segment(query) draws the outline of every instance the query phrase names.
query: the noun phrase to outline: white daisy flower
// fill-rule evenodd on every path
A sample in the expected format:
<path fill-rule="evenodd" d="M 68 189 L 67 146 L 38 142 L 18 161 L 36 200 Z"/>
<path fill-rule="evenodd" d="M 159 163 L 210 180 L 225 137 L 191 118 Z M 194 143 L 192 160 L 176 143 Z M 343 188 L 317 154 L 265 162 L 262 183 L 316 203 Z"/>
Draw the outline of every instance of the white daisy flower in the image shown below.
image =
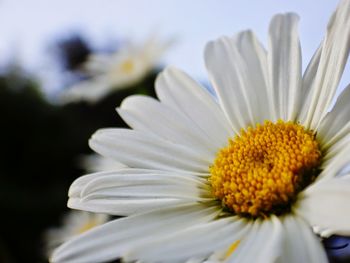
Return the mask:
<path fill-rule="evenodd" d="M 83 100 L 91 102 L 95 102 L 101 99 L 108 94 L 113 91 L 127 88 L 139 82 L 149 74 L 156 66 L 164 52 L 169 46 L 171 42 L 160 42 L 156 37 L 151 37 L 141 45 L 137 45 L 130 43 L 111 55 L 101 54 L 95 54 L 91 55 L 83 66 L 83 68 L 87 74 L 91 76 L 91 79 L 79 82 L 73 86 L 68 88 L 62 92 L 61 96 L 62 102 L 70 102 Z"/>
<path fill-rule="evenodd" d="M 128 261 L 153 262 L 303 262 L 314 263 L 327 262 L 327 257 L 317 234 L 327 236 L 333 234 L 350 235 L 350 174 L 344 174 L 343 167 L 350 161 L 350 86 L 343 91 L 333 108 L 328 112 L 346 62 L 350 47 L 350 0 L 343 0 L 330 20 L 325 38 L 302 76 L 301 55 L 298 33 L 298 16 L 294 14 L 277 15 L 272 20 L 269 33 L 269 44 L 267 52 L 251 31 L 242 32 L 232 38 L 224 37 L 209 43 L 205 50 L 205 61 L 218 101 L 183 72 L 173 68 L 166 69 L 156 80 L 156 89 L 159 101 L 145 96 L 131 96 L 123 102 L 118 112 L 133 129 L 105 129 L 99 131 L 91 138 L 90 145 L 96 152 L 125 164 L 130 168 L 87 175 L 76 180 L 70 188 L 68 205 L 73 208 L 126 216 L 103 225 L 65 243 L 53 254 L 53 262 L 101 262 L 118 258 Z"/>
<path fill-rule="evenodd" d="M 82 211 L 76 211 L 72 210 L 63 217 L 63 224 L 61 227 L 53 228 L 49 229 L 45 234 L 46 251 L 48 256 L 50 257 L 53 250 L 58 247 L 65 242 L 76 236 L 81 234 L 99 225 L 101 225 L 107 222 L 109 218 L 109 216 L 105 214 L 99 214 Z"/>

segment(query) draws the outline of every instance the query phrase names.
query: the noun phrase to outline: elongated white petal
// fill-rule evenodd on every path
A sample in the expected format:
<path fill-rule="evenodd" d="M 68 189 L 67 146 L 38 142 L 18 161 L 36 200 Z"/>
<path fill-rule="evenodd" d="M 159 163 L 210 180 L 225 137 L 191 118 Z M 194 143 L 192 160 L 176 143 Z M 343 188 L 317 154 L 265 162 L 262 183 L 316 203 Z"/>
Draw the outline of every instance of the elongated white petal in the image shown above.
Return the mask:
<path fill-rule="evenodd" d="M 325 150 L 332 147 L 336 143 L 340 140 L 344 139 L 344 137 L 349 136 L 350 132 L 350 84 L 339 96 L 336 103 L 331 112 L 327 113 L 327 114 L 323 119 L 320 124 L 318 131 L 317 137 L 320 142 L 323 149 Z"/>
<path fill-rule="evenodd" d="M 197 151 L 203 155 L 213 159 L 216 153 L 218 145 L 216 144 L 216 140 L 209 140 L 205 132 L 194 123 L 184 114 L 152 98 L 144 96 L 130 96 L 123 101 L 120 108 L 119 107 L 118 112 L 122 117 L 132 128 L 136 130 L 149 132 L 159 136 L 164 139 L 169 140 L 174 143 L 186 145 Z"/>
<path fill-rule="evenodd" d="M 348 165 L 350 164 L 350 144 L 348 143 L 346 144 L 340 145 L 338 144 L 339 147 L 333 147 L 332 150 L 327 153 L 324 158 L 324 162 L 322 164 L 321 168 L 323 169 L 321 173 L 317 176 L 317 181 L 319 181 L 332 178 L 336 176 L 340 171 Z"/>
<path fill-rule="evenodd" d="M 159 184 L 153 184 L 149 182 L 145 182 L 144 185 L 137 185 L 137 178 L 134 185 L 125 186 L 111 185 L 113 186 L 88 185 L 83 189 L 82 196 L 83 200 L 98 199 L 102 198 L 111 199 L 129 199 L 133 198 L 138 199 L 158 199 L 163 197 L 168 198 L 191 199 L 198 200 L 206 198 L 210 198 L 210 192 L 205 189 L 201 189 L 193 185 L 177 184 L 172 184 L 171 181 L 159 181 Z M 100 182 L 92 182 L 92 184 L 105 183 L 109 181 L 112 185 L 117 178 L 103 178 L 99 180 Z M 161 176 L 152 176 L 153 180 L 161 180 Z M 106 182 L 101 182 L 103 179 Z M 141 179 L 139 183 L 143 182 Z"/>
<path fill-rule="evenodd" d="M 295 216 L 287 216 L 283 218 L 283 223 L 285 234 L 285 238 L 283 244 L 283 254 L 278 262 L 284 263 L 306 262 L 311 263 L 327 263 L 328 261 L 327 256 L 324 249 L 321 244 L 319 238 L 311 231 L 311 227 L 303 220 Z"/>
<path fill-rule="evenodd" d="M 273 215 L 270 219 L 266 220 L 256 220 L 251 230 L 241 241 L 237 248 L 227 260 L 227 262 L 240 262 L 244 263 L 255 262 L 274 262 L 283 255 L 282 244 L 284 236 L 284 231 L 281 224 L 280 219 Z M 268 240 L 266 239 L 268 236 Z"/>
<path fill-rule="evenodd" d="M 223 37 L 215 41 L 209 42 L 205 49 L 205 61 L 210 79 L 218 95 L 220 105 L 230 123 L 233 130 L 237 133 L 243 128 L 250 126 L 254 126 L 257 122 L 261 122 L 270 117 L 269 108 L 265 106 L 268 103 L 267 98 L 266 54 L 264 49 L 259 43 L 251 32 L 247 31 L 239 34 L 233 38 Z"/>
<path fill-rule="evenodd" d="M 297 116 L 300 104 L 301 82 L 301 51 L 298 33 L 298 25 L 299 17 L 295 14 L 290 13 L 285 15 L 276 15 L 272 20 L 270 26 L 269 33 L 268 67 L 272 94 L 268 94 L 275 98 L 273 106 L 276 112 L 273 121 L 277 121 L 279 119 L 294 121 Z"/>
<path fill-rule="evenodd" d="M 346 151 L 349 146 L 350 138 L 349 134 L 348 134 L 343 137 L 343 138 L 336 142 L 331 145 L 330 146 L 327 150 L 327 147 L 324 151 L 324 154 L 322 160 L 322 167 L 320 168 L 324 168 L 327 169 L 329 165 L 327 165 L 337 159 L 347 157 L 345 156 L 341 156 L 340 153 Z"/>
<path fill-rule="evenodd" d="M 144 243 L 134 247 L 126 253 L 126 260 L 135 260 L 139 258 L 144 262 L 182 262 L 191 257 L 199 256 L 208 256 L 216 250 L 227 246 L 231 243 L 239 239 L 246 233 L 249 228 L 249 224 L 244 220 L 233 217 L 230 218 L 222 219 L 203 224 L 199 224 L 190 228 L 178 232 L 163 238 L 148 243 Z"/>
<path fill-rule="evenodd" d="M 215 207 L 210 207 L 200 204 L 190 204 L 188 205 L 177 206 L 164 209 L 156 210 L 151 212 L 114 220 L 99 227 L 97 227 L 69 241 L 54 251 L 51 262 L 80 263 L 92 263 L 103 262 L 121 257 L 131 248 L 137 245 L 152 242 L 164 236 L 184 230 L 194 225 L 199 225 L 202 223 L 208 222 L 214 219 L 220 211 Z"/>
<path fill-rule="evenodd" d="M 300 100 L 301 98 L 301 103 L 298 116 L 298 120 L 304 125 L 307 118 L 307 116 L 309 112 L 309 103 L 313 90 L 315 79 L 320 61 L 321 56 L 322 52 L 322 42 L 321 44 L 313 55 L 303 75 L 302 82 L 302 88 L 301 95 Z"/>
<path fill-rule="evenodd" d="M 301 199 L 296 211 L 313 226 L 317 226 L 324 230 L 323 235 L 339 234 L 340 235 L 350 235 L 350 201 L 349 203 L 350 195 L 350 177 L 339 177 L 331 180 L 323 181 L 316 183 L 302 192 L 300 196 Z"/>
<path fill-rule="evenodd" d="M 207 139 L 215 143 L 216 147 L 222 147 L 227 144 L 228 140 L 233 134 L 228 122 L 216 101 L 214 99 L 209 93 L 186 74 L 179 70 L 172 67 L 164 70 L 158 77 L 155 84 L 157 95 L 161 102 L 183 113 L 192 121 L 192 125 L 196 126 L 202 130 L 207 135 Z"/>
<path fill-rule="evenodd" d="M 192 200 L 184 199 L 172 198 L 150 199 L 119 199 L 115 200 L 103 199 L 93 199 L 83 200 L 80 198 L 71 197 L 68 201 L 68 206 L 69 208 L 92 212 L 97 213 L 104 213 L 117 216 L 126 216 L 141 213 L 147 212 L 155 209 L 164 208 L 176 205 L 189 203 Z"/>
<path fill-rule="evenodd" d="M 268 95 L 268 83 L 267 60 L 266 52 L 264 48 L 252 31 L 244 31 L 234 36 L 233 41 L 238 53 L 235 53 L 235 56 L 239 55 L 236 60 L 238 70 L 241 70 L 242 80 L 246 83 L 240 88 L 245 88 L 247 93 L 248 99 L 247 104 L 252 109 L 255 123 L 262 123 L 264 120 L 271 119 L 270 108 L 266 105 L 270 105 L 271 99 Z"/>
<path fill-rule="evenodd" d="M 80 193 L 81 191 L 87 183 L 96 178 L 100 177 L 104 175 L 107 175 L 111 172 L 98 172 L 94 173 L 79 177 L 73 182 L 69 189 L 68 194 L 69 197 L 80 197 Z"/>
<path fill-rule="evenodd" d="M 303 83 L 306 85 L 312 85 L 309 87 L 304 87 L 304 89 L 310 89 L 308 95 L 302 103 L 303 107 L 302 111 L 306 113 L 306 118 L 300 120 L 306 127 L 315 130 L 318 126 L 323 117 L 328 111 L 343 72 L 348 56 L 350 48 L 350 1 L 346 0 L 342 0 L 336 10 L 329 22 L 326 35 L 321 45 L 321 49 L 319 52 L 319 59 L 317 54 L 314 61 L 312 61 L 314 66 L 317 66 L 317 70 L 314 69 L 310 70 L 307 77 L 308 81 Z"/>
<path fill-rule="evenodd" d="M 193 257 L 195 258 L 190 258 L 190 259 L 185 262 L 187 263 L 203 263 L 205 260 L 205 258 L 201 257 Z"/>
<path fill-rule="evenodd" d="M 158 170 L 145 169 L 127 168 L 120 168 L 114 171 L 99 172 L 90 174 L 77 178 L 72 184 L 69 190 L 69 197 L 75 197 L 80 196 L 82 189 L 89 183 L 104 177 L 117 174 L 125 176 L 131 180 L 134 180 L 131 176 L 136 174 L 147 175 L 161 175 L 165 177 L 168 175 L 172 176 L 177 175 L 181 176 L 188 177 L 187 180 L 191 180 L 195 183 L 202 183 L 206 180 L 198 178 L 199 174 L 193 173 L 181 173 L 177 172 L 176 174 L 170 172 L 166 172 Z M 177 183 L 182 183 L 181 181 Z M 119 184 L 122 185 L 122 183 Z"/>
<path fill-rule="evenodd" d="M 92 137 L 89 142 L 90 147 L 101 155 L 108 157 L 125 164 L 130 167 L 144 168 L 164 170 L 183 171 L 190 171 L 208 173 L 208 168 L 212 161 L 212 159 L 207 156 L 203 156 L 187 146 L 176 144 L 145 132 L 125 129 L 104 129 L 96 132 Z"/>
<path fill-rule="evenodd" d="M 208 185 L 205 180 L 190 174 L 173 173 L 138 169 L 122 169 L 118 171 L 88 175 L 80 178 L 75 181 L 70 188 L 68 206 L 75 209 L 80 209 L 94 212 L 105 213 L 116 215 L 130 215 L 138 212 L 147 211 L 156 208 L 168 206 L 172 204 L 184 203 L 194 201 L 207 201 L 214 200 Z"/>

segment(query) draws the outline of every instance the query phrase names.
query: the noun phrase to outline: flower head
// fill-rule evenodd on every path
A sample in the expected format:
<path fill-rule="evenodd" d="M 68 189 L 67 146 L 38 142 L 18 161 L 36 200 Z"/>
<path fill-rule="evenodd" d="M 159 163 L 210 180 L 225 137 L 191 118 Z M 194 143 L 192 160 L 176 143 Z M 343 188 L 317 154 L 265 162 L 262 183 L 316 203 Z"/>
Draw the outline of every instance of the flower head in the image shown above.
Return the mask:
<path fill-rule="evenodd" d="M 170 44 L 168 43 L 161 43 L 155 37 L 151 37 L 141 45 L 137 45 L 130 43 L 117 51 L 113 54 L 109 55 L 97 54 L 91 54 L 83 66 L 84 71 L 90 76 L 90 79 L 79 82 L 75 85 L 65 90 L 62 94 L 62 100 L 66 102 L 85 100 L 91 102 L 96 102 L 114 90 L 118 90 L 127 88 L 139 82 L 151 72 L 157 65 L 161 56 Z"/>
<path fill-rule="evenodd" d="M 155 262 L 257 262 L 327 262 L 326 254 L 317 235 L 326 236 L 333 234 L 350 235 L 350 174 L 342 169 L 349 163 L 350 87 L 345 89 L 332 109 L 328 112 L 346 62 L 350 47 L 350 0 L 342 0 L 329 23 L 326 35 L 303 75 L 302 73 L 300 44 L 297 30 L 298 18 L 295 14 L 276 15 L 270 25 L 269 44 L 267 52 L 251 31 L 241 32 L 232 38 L 223 37 L 208 44 L 205 51 L 205 60 L 211 82 L 216 92 L 217 100 L 184 73 L 174 68 L 167 68 L 156 80 L 156 89 L 159 101 L 145 96 L 133 96 L 126 99 L 117 111 L 133 129 L 106 129 L 98 131 L 90 141 L 90 145 L 96 152 L 125 164 L 128 168 L 82 176 L 73 183 L 69 192 L 69 206 L 78 209 L 127 216 L 104 225 L 62 245 L 54 254 L 53 262 L 92 262 L 123 258 L 128 261 Z"/>

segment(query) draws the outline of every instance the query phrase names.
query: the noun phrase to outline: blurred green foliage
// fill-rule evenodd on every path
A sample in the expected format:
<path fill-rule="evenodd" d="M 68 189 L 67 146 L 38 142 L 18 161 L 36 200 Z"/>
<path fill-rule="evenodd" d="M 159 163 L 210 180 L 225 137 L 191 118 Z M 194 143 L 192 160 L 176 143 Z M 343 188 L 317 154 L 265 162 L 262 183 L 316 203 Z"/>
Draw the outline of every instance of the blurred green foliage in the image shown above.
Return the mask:
<path fill-rule="evenodd" d="M 59 225 L 62 214 L 66 209 L 67 193 L 69 186 L 74 179 L 84 174 L 84 170 L 80 167 L 79 158 L 83 155 L 91 152 L 88 146 L 88 139 L 97 129 L 105 127 L 122 127 L 127 126 L 114 110 L 126 96 L 137 93 L 141 93 L 154 96 L 153 86 L 156 73 L 152 73 L 142 82 L 130 88 L 113 93 L 94 105 L 83 102 L 69 104 L 60 106 L 48 103 L 39 91 L 38 84 L 16 72 L 11 72 L 0 77 L 0 106 L 1 118 L 0 141 L 1 148 L 0 153 L 0 207 L 1 211 L 0 248 L 0 262 L 46 262 L 44 249 L 43 234 L 46 229 L 52 226 Z"/>

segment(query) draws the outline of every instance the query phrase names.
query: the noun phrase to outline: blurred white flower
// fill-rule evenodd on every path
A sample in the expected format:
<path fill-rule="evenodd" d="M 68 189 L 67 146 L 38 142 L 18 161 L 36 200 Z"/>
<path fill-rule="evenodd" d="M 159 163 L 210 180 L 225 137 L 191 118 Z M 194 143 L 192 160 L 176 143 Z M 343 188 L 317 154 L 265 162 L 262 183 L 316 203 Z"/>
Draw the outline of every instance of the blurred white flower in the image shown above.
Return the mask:
<path fill-rule="evenodd" d="M 63 91 L 61 95 L 62 102 L 70 102 L 74 101 L 85 100 L 93 103 L 102 98 L 112 91 L 127 88 L 139 82 L 145 77 L 154 69 L 155 69 L 160 58 L 172 42 L 161 42 L 156 37 L 152 36 L 140 45 L 136 45 L 133 43 L 129 43 L 125 46 L 112 54 L 94 54 L 90 55 L 87 61 L 83 66 L 83 69 L 92 79 L 82 81 Z"/>
<path fill-rule="evenodd" d="M 63 218 L 61 227 L 52 228 L 47 231 L 44 236 L 46 245 L 46 254 L 50 257 L 53 250 L 65 242 L 76 236 L 81 234 L 97 226 L 105 223 L 109 220 L 109 216 L 105 214 L 101 214 L 93 213 L 82 211 L 70 210 Z"/>

